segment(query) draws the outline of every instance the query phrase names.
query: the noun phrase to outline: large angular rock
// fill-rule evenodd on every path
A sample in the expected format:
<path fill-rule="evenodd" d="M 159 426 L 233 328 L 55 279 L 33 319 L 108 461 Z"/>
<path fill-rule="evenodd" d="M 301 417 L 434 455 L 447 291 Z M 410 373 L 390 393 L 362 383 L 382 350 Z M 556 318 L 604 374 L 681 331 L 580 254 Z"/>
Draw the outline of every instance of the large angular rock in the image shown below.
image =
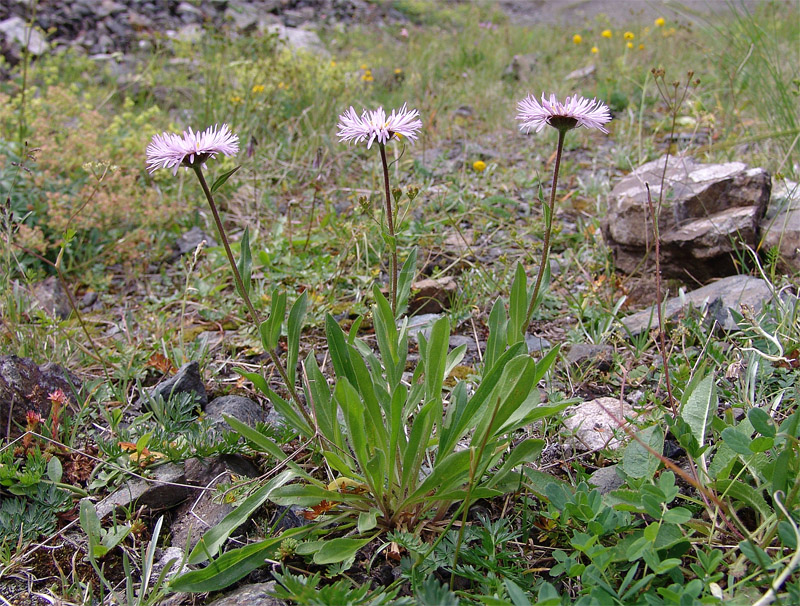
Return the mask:
<path fill-rule="evenodd" d="M 183 365 L 174 376 L 157 385 L 149 390 L 150 395 L 160 394 L 166 402 L 173 396 L 180 393 L 194 393 L 196 402 L 203 407 L 208 403 L 208 399 L 207 394 L 200 371 L 199 365 L 197 361 L 192 361 Z M 139 398 L 136 405 L 140 409 L 148 407 L 146 398 Z"/>
<path fill-rule="evenodd" d="M 636 413 L 630 405 L 616 398 L 602 397 L 570 408 L 565 412 L 564 426 L 571 434 L 565 443 L 575 451 L 592 451 L 606 449 L 613 450 L 618 448 L 628 439 L 623 427 L 628 424 L 627 419 L 635 417 Z"/>
<path fill-rule="evenodd" d="M 183 465 L 168 463 L 154 469 L 151 478 L 133 477 L 124 485 L 106 497 L 95 506 L 98 516 L 101 520 L 119 508 L 129 508 L 133 506 L 143 506 L 158 511 L 171 509 L 190 496 L 192 488 L 185 483 L 185 474 Z"/>
<path fill-rule="evenodd" d="M 757 228 L 770 196 L 771 182 L 769 174 L 761 168 L 749 168 L 741 162 L 708 165 L 700 164 L 690 157 L 672 157 L 668 160 L 664 177 L 663 203 L 659 217 L 659 231 L 661 236 L 662 272 L 668 276 L 701 279 L 729 275 L 736 272 L 736 252 L 757 245 Z M 604 236 L 614 252 L 617 267 L 626 272 L 632 272 L 640 263 L 649 247 L 652 253 L 653 233 L 645 186 L 649 184 L 653 205 L 657 206 L 666 156 L 643 165 L 620 181 L 611 192 L 608 213 L 603 225 Z"/>
<path fill-rule="evenodd" d="M 68 398 L 71 406 L 77 407 L 73 389 L 80 392 L 81 382 L 74 374 L 55 364 L 50 363 L 40 366 L 30 359 L 12 356 L 0 356 L 0 437 L 15 438 L 24 432 L 27 411 L 31 410 L 39 414 L 42 418 L 47 419 L 51 409 L 49 394 L 61 389 Z"/>
<path fill-rule="evenodd" d="M 763 254 L 774 248 L 779 252 L 778 261 L 778 269 L 790 273 L 800 272 L 800 184 L 786 180 L 778 182 L 775 186 L 765 215 L 760 224 L 761 238 L 761 244 L 760 249 Z"/>
<path fill-rule="evenodd" d="M 721 327 L 727 330 L 737 329 L 736 323 L 731 315 L 730 310 L 741 311 L 742 304 L 752 307 L 756 315 L 773 294 L 769 286 L 763 279 L 743 275 L 725 277 L 686 294 L 668 299 L 664 307 L 664 320 L 674 317 L 690 305 L 700 309 L 706 304 L 717 309 L 715 318 Z M 653 306 L 622 319 L 622 323 L 632 335 L 636 335 L 647 329 L 658 328 L 657 309 Z"/>

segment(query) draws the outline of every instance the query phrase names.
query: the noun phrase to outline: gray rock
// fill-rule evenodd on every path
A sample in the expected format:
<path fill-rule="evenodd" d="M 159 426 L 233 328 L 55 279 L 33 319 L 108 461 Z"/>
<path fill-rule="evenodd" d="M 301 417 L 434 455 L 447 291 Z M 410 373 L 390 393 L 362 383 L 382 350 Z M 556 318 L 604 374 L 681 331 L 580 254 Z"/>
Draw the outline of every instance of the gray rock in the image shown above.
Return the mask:
<path fill-rule="evenodd" d="M 474 337 L 471 337 L 463 335 L 451 335 L 449 341 L 449 345 L 451 349 L 453 349 L 462 345 L 466 345 L 466 351 L 477 351 L 478 347 Z"/>
<path fill-rule="evenodd" d="M 171 509 L 190 496 L 192 488 L 185 484 L 184 465 L 168 463 L 154 469 L 152 478 L 132 478 L 124 485 L 106 497 L 96 505 L 96 511 L 99 518 L 103 519 L 113 511 L 120 507 L 144 506 L 154 510 L 164 510 Z"/>
<path fill-rule="evenodd" d="M 166 380 L 149 390 L 151 396 L 157 393 L 163 397 L 165 401 L 168 401 L 171 395 L 181 393 L 189 393 L 194 392 L 196 400 L 200 406 L 204 407 L 208 402 L 207 393 L 200 372 L 198 362 L 193 361 L 183 365 L 174 376 Z M 146 406 L 146 398 L 140 398 L 137 402 L 138 407 Z"/>
<path fill-rule="evenodd" d="M 522 54 L 514 55 L 509 63 L 502 73 L 502 77 L 511 80 L 525 82 L 530 80 L 534 75 L 538 61 L 538 55 L 534 53 Z"/>
<path fill-rule="evenodd" d="M 779 252 L 778 266 L 781 271 L 792 273 L 800 272 L 800 184 L 786 180 L 782 180 L 775 186 L 764 218 L 759 225 L 761 233 L 761 243 L 760 250 L 764 253 L 774 248 Z"/>
<path fill-rule="evenodd" d="M 532 335 L 526 334 L 525 337 L 525 341 L 528 348 L 529 353 L 543 351 L 551 347 L 551 343 L 546 339 Z"/>
<path fill-rule="evenodd" d="M 67 397 L 71 407 L 77 408 L 77 402 L 72 388 L 79 393 L 82 388 L 80 379 L 67 370 L 55 364 L 50 363 L 39 366 L 32 359 L 12 356 L 0 356 L 0 437 L 14 438 L 20 435 L 26 426 L 26 415 L 28 410 L 38 413 L 45 420 L 50 413 L 52 404 L 47 395 L 61 389 Z M 61 415 L 70 413 L 66 411 Z"/>
<path fill-rule="evenodd" d="M 209 460 L 196 460 L 186 461 L 186 481 L 204 488 L 197 498 L 186 501 L 177 508 L 172 516 L 173 522 L 170 529 L 172 545 L 190 552 L 208 530 L 221 522 L 234 508 L 229 504 L 215 500 L 213 489 L 224 483 L 229 484 L 233 481 L 233 474 L 238 476 L 257 477 L 260 471 L 245 459 L 238 456 L 224 456 Z"/>
<path fill-rule="evenodd" d="M 206 418 L 212 423 L 212 427 L 217 431 L 230 431 L 230 426 L 223 420 L 223 414 L 233 417 L 251 427 L 255 427 L 257 423 L 267 423 L 267 414 L 260 405 L 248 398 L 235 395 L 217 397 L 205 407 Z"/>
<path fill-rule="evenodd" d="M 617 465 L 612 465 L 597 470 L 588 478 L 588 483 L 596 488 L 602 494 L 606 494 L 621 487 L 625 481 L 616 473 Z"/>
<path fill-rule="evenodd" d="M 271 582 L 248 585 L 241 587 L 232 593 L 211 602 L 207 606 L 286 606 L 286 602 L 273 597 L 271 594 L 275 589 L 275 581 L 269 581 Z"/>
<path fill-rule="evenodd" d="M 450 308 L 452 301 L 456 294 L 457 290 L 457 284 L 455 279 L 450 276 L 446 276 L 438 279 L 426 279 L 418 281 L 412 284 L 411 290 L 412 294 L 409 303 L 409 309 L 411 313 L 417 313 L 428 314 L 437 313 Z"/>
<path fill-rule="evenodd" d="M 737 326 L 729 310 L 740 311 L 742 305 L 749 305 L 757 314 L 772 295 L 769 285 L 763 279 L 742 275 L 726 277 L 683 295 L 670 298 L 666 302 L 664 309 L 665 319 L 674 317 L 689 305 L 699 308 L 707 304 L 710 306 L 715 305 L 719 307 L 719 317 L 718 322 L 725 330 L 735 330 Z M 638 335 L 644 330 L 656 328 L 658 324 L 656 306 L 651 307 L 624 318 L 622 323 L 632 335 Z"/>
<path fill-rule="evenodd" d="M 81 309 L 88 308 L 92 306 L 97 302 L 98 298 L 98 293 L 90 290 L 85 292 L 80 301 L 80 305 Z"/>
<path fill-rule="evenodd" d="M 17 46 L 21 49 L 27 49 L 30 54 L 37 56 L 44 54 L 48 49 L 48 44 L 42 32 L 37 28 L 29 28 L 25 20 L 17 16 L 13 16 L 0 22 L 0 32 L 4 37 L 8 46 Z M 17 52 L 17 58 L 21 58 L 21 53 Z"/>
<path fill-rule="evenodd" d="M 575 451 L 592 451 L 604 449 L 614 450 L 620 447 L 626 440 L 625 430 L 620 427 L 620 423 L 627 424 L 626 418 L 635 417 L 635 412 L 630 405 L 615 398 L 604 397 L 585 402 L 567 410 L 563 421 L 564 427 L 570 434 L 565 443 Z"/>
<path fill-rule="evenodd" d="M 230 1 L 225 11 L 225 18 L 231 22 L 236 30 L 241 33 L 251 33 L 255 31 L 258 26 L 260 19 L 260 12 L 259 8 L 251 3 L 238 1 Z"/>
<path fill-rule="evenodd" d="M 168 31 L 168 35 L 174 39 L 183 42 L 191 43 L 201 41 L 204 35 L 204 31 L 201 25 L 197 23 L 189 23 L 179 27 L 177 30 L 172 30 Z"/>
<path fill-rule="evenodd" d="M 588 66 L 574 70 L 564 77 L 566 81 L 574 80 L 578 80 L 589 77 L 595 74 L 596 70 L 596 66 L 593 64 L 588 65 Z"/>
<path fill-rule="evenodd" d="M 700 164 L 691 158 L 670 156 L 664 181 L 663 205 L 659 217 L 659 229 L 662 241 L 662 272 L 667 276 L 684 277 L 689 276 L 702 280 L 735 272 L 734 252 L 747 246 L 755 247 L 757 226 L 769 199 L 771 184 L 769 173 L 759 168 L 751 169 L 739 162 L 711 165 Z M 611 192 L 608 212 L 603 224 L 604 236 L 614 252 L 617 266 L 623 271 L 631 272 L 638 266 L 652 242 L 653 235 L 645 185 L 649 183 L 653 204 L 657 205 L 666 156 L 643 165 L 620 181 Z"/>
<path fill-rule="evenodd" d="M 279 35 L 279 39 L 284 40 L 291 49 L 298 50 L 304 50 L 316 55 L 329 56 L 329 52 L 327 51 L 318 35 L 313 31 L 306 29 L 294 27 L 287 27 L 279 23 L 268 25 L 265 31 Z"/>
<path fill-rule="evenodd" d="M 33 298 L 40 308 L 45 311 L 48 315 L 55 318 L 64 319 L 68 318 L 72 310 L 70 303 L 69 296 L 56 276 L 50 276 L 44 280 L 32 285 L 31 292 Z"/>
<path fill-rule="evenodd" d="M 601 344 L 597 345 L 593 344 L 574 344 L 570 348 L 566 356 L 567 363 L 571 365 L 589 365 L 594 366 L 604 372 L 610 369 L 611 365 L 614 348 L 609 345 Z"/>
<path fill-rule="evenodd" d="M 408 323 L 407 330 L 409 338 L 416 339 L 418 335 L 421 331 L 428 340 L 429 340 L 433 325 L 436 321 L 442 317 L 442 314 L 422 314 L 409 318 Z"/>

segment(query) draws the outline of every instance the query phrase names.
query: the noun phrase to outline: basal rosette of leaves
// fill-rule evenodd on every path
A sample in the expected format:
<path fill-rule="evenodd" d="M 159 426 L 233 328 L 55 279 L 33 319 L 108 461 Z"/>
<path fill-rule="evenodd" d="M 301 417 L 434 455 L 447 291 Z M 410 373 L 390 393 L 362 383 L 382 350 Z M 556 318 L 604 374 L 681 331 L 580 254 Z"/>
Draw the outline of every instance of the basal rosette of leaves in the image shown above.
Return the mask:
<path fill-rule="evenodd" d="M 283 538 L 305 538 L 313 532 L 318 538 L 301 544 L 297 551 L 311 557 L 316 564 L 351 563 L 359 549 L 386 530 L 398 529 L 418 533 L 427 525 L 455 520 L 468 502 L 517 490 L 520 476 L 513 470 L 538 456 L 545 442 L 528 438 L 511 446 L 520 428 L 564 410 L 567 403 L 541 405 L 537 385 L 558 357 L 556 347 L 538 362 L 529 356 L 522 338 L 509 343 L 505 312 L 495 311 L 491 322 L 493 355 L 488 358 L 479 381 L 472 387 L 460 380 L 447 395 L 443 382 L 464 355 L 464 345 L 448 351 L 450 327 L 447 317 L 434 323 L 429 338 L 419 334 L 419 360 L 408 377 L 408 340 L 407 317 L 397 323 L 389 302 L 376 285 L 373 290 L 372 316 L 377 352 L 356 335 L 361 324 L 360 317 L 347 335 L 330 314 L 325 323 L 329 354 L 335 377 L 330 384 L 320 369 L 313 352 L 305 359 L 303 387 L 307 410 L 299 410 L 274 392 L 260 374 L 239 371 L 266 395 L 299 437 L 323 457 L 330 476 L 318 478 L 293 462 L 271 439 L 231 417 L 226 421 L 254 447 L 285 463 L 286 469 L 251 497 L 253 508 L 268 500 L 279 505 L 303 505 L 315 523 L 219 556 L 203 569 L 187 573 L 171 582 L 174 590 L 206 591 L 227 586 L 259 565 Z M 231 519 L 208 531 L 189 556 L 188 562 L 194 564 L 216 556 L 225 539 L 242 520 Z M 287 366 L 294 381 L 300 335 L 306 304 L 305 294 L 294 303 L 288 317 Z M 260 332 L 265 349 L 272 350 L 280 338 L 287 298 L 275 293 L 271 316 L 262 323 Z M 416 256 L 413 251 L 400 271 L 398 307 L 402 309 L 407 299 Z M 521 325 L 528 303 L 523 298 L 518 305 Z M 501 300 L 495 310 L 506 307 Z"/>

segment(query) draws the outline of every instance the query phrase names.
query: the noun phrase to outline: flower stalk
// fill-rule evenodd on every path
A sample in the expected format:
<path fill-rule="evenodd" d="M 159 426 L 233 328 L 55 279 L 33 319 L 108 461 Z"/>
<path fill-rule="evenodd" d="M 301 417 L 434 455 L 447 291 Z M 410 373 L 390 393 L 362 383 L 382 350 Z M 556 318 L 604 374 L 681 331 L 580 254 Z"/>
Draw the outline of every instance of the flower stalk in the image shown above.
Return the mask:
<path fill-rule="evenodd" d="M 537 277 L 529 303 L 525 319 L 523 334 L 527 333 L 536 305 L 544 275 L 549 259 L 550 242 L 559 172 L 565 136 L 567 132 L 580 126 L 596 129 L 608 134 L 604 125 L 611 120 L 610 109 L 597 99 L 588 100 L 577 95 L 567 97 L 563 103 L 559 102 L 555 95 L 551 94 L 548 100 L 543 93 L 540 102 L 531 95 L 519 102 L 517 119 L 522 121 L 520 129 L 526 133 L 533 129 L 538 133 L 546 126 L 551 126 L 559 132 L 550 199 L 547 207 L 542 255 Z"/>
<path fill-rule="evenodd" d="M 397 248 L 394 225 L 394 217 L 391 199 L 389 180 L 388 166 L 384 143 L 379 143 L 379 147 L 382 164 L 385 191 L 386 209 L 387 224 L 389 235 L 389 240 L 391 251 L 391 299 L 392 311 L 396 317 L 397 309 L 397 295 L 398 273 Z"/>

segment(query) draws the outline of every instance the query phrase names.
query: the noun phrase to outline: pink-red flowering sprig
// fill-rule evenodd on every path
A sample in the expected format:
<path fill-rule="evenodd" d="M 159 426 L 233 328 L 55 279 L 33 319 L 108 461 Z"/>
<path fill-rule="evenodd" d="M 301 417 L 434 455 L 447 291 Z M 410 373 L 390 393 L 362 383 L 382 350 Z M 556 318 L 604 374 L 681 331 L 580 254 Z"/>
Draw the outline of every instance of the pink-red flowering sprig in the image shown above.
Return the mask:
<path fill-rule="evenodd" d="M 532 130 L 539 133 L 547 124 L 559 131 L 553 178 L 544 236 L 542 258 L 533 292 L 528 307 L 525 326 L 525 333 L 530 323 L 539 293 L 549 254 L 550 240 L 559 172 L 565 134 L 570 130 L 580 127 L 599 130 L 604 133 L 609 133 L 605 126 L 612 119 L 609 108 L 603 103 L 595 98 L 590 100 L 578 95 L 568 96 L 561 103 L 553 93 L 547 98 L 543 92 L 540 103 L 533 95 L 529 95 L 517 104 L 518 113 L 517 119 L 521 121 L 520 129 L 526 133 Z"/>

